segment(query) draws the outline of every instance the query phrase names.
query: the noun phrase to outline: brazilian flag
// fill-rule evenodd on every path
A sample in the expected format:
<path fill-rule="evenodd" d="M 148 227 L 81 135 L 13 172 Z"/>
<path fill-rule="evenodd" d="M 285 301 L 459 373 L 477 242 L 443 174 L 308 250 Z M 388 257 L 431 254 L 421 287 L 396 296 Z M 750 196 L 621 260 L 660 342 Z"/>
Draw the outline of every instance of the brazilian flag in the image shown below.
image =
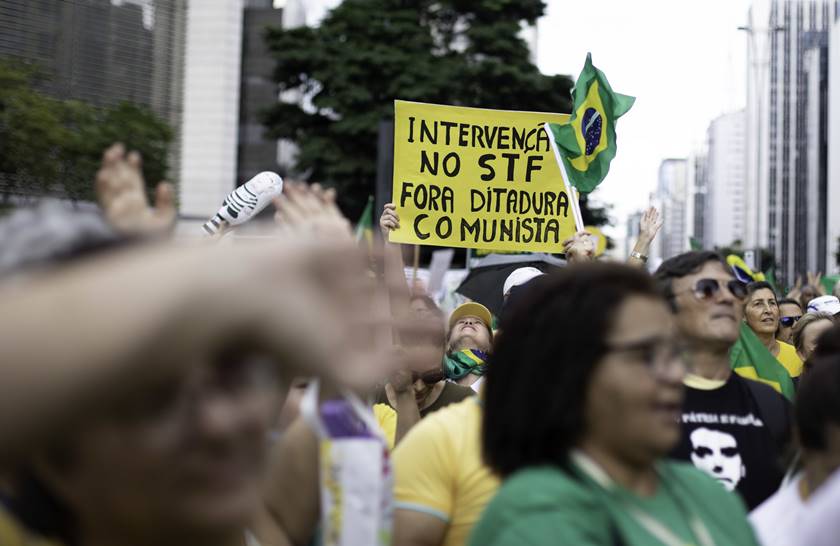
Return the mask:
<path fill-rule="evenodd" d="M 616 154 L 616 120 L 630 109 L 635 101 L 634 97 L 614 93 L 604 74 L 592 64 L 591 53 L 588 52 L 585 64 L 573 91 L 574 106 L 569 122 L 561 124 L 551 123 L 546 124 L 556 145 L 558 161 L 562 160 L 565 165 L 570 184 L 582 193 L 589 193 L 604 179 L 608 172 L 610 162 Z"/>
<path fill-rule="evenodd" d="M 793 400 L 795 392 L 793 382 L 787 370 L 770 352 L 757 337 L 745 322 L 741 322 L 739 340 L 731 347 L 729 355 L 732 369 L 741 376 L 768 384 L 787 398 Z"/>

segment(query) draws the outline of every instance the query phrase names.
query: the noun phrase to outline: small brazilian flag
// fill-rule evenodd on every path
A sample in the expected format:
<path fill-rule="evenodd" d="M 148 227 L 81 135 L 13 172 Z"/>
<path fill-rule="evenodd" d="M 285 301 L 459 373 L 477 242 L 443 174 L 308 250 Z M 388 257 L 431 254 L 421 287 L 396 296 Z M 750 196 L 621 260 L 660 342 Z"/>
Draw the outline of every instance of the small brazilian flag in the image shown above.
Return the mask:
<path fill-rule="evenodd" d="M 370 196 L 366 206 L 356 226 L 355 233 L 356 242 L 359 243 L 364 240 L 366 242 L 368 250 L 372 250 L 373 244 L 373 214 L 374 200 L 373 196 Z"/>
<path fill-rule="evenodd" d="M 563 124 L 551 123 L 546 124 L 555 143 L 558 161 L 562 160 L 565 164 L 570 184 L 582 193 L 589 193 L 604 179 L 608 172 L 610 162 L 616 154 L 616 120 L 630 109 L 635 101 L 634 97 L 614 93 L 603 73 L 592 65 L 591 53 L 587 53 L 586 63 L 573 90 L 574 106 L 569 122 Z"/>

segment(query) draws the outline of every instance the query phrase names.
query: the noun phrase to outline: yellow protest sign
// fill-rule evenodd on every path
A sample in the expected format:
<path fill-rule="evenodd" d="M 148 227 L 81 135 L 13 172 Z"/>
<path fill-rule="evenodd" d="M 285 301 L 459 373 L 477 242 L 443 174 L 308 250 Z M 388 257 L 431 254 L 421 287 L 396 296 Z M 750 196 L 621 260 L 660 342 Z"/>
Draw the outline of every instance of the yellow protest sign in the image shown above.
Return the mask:
<path fill-rule="evenodd" d="M 543 128 L 545 122 L 564 123 L 569 115 L 467 108 L 401 101 L 395 101 L 394 168 L 393 198 L 400 220 L 400 229 L 390 232 L 392 242 L 511 251 L 563 252 L 563 240 L 575 233 L 571 196 L 567 193 L 547 134 Z"/>

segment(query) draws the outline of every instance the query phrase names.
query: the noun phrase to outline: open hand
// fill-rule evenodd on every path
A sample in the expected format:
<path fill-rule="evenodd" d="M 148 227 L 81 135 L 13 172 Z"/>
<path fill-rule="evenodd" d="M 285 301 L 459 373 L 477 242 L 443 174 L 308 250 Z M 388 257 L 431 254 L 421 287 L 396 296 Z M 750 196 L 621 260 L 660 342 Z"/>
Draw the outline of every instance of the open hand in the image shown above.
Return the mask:
<path fill-rule="evenodd" d="M 639 239 L 649 245 L 655 238 L 658 232 L 664 223 L 664 219 L 659 212 L 654 206 L 650 206 L 644 213 L 640 220 L 640 228 Z"/>
<path fill-rule="evenodd" d="M 801 294 L 802 286 L 802 280 L 801 275 L 797 275 L 795 283 L 793 289 L 792 287 L 785 297 L 791 299 L 796 299 L 798 300 Z"/>
<path fill-rule="evenodd" d="M 312 233 L 322 236 L 343 239 L 351 238 L 350 224 L 339 210 L 336 204 L 336 194 L 334 189 L 324 189 L 317 183 L 310 185 L 301 182 L 287 181 L 282 195 L 274 199 L 273 203 L 276 209 L 274 219 L 281 230 L 291 234 Z"/>
<path fill-rule="evenodd" d="M 820 272 L 815 273 L 809 272 L 807 274 L 808 284 L 813 286 L 821 295 L 827 295 L 821 281 L 822 277 L 822 273 Z"/>
<path fill-rule="evenodd" d="M 126 154 L 125 147 L 117 142 L 104 152 L 101 167 L 96 176 L 96 188 L 98 200 L 107 220 L 114 228 L 123 233 L 133 235 L 161 235 L 169 233 L 173 229 L 177 213 L 175 205 L 175 193 L 172 185 L 165 182 L 158 183 L 155 194 L 155 208 L 150 207 L 145 191 L 145 183 L 142 172 L 142 158 L 138 152 L 133 151 Z"/>

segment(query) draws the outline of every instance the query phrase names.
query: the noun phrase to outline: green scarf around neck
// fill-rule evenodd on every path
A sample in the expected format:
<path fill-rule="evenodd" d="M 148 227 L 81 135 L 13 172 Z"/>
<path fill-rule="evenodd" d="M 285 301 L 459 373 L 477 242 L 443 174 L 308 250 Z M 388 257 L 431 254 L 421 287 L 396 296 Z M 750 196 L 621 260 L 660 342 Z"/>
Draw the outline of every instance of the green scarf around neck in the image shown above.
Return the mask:
<path fill-rule="evenodd" d="M 469 374 L 481 376 L 484 374 L 488 355 L 484 352 L 478 349 L 463 349 L 445 355 L 443 365 L 445 374 L 448 379 L 457 380 L 462 378 Z"/>

